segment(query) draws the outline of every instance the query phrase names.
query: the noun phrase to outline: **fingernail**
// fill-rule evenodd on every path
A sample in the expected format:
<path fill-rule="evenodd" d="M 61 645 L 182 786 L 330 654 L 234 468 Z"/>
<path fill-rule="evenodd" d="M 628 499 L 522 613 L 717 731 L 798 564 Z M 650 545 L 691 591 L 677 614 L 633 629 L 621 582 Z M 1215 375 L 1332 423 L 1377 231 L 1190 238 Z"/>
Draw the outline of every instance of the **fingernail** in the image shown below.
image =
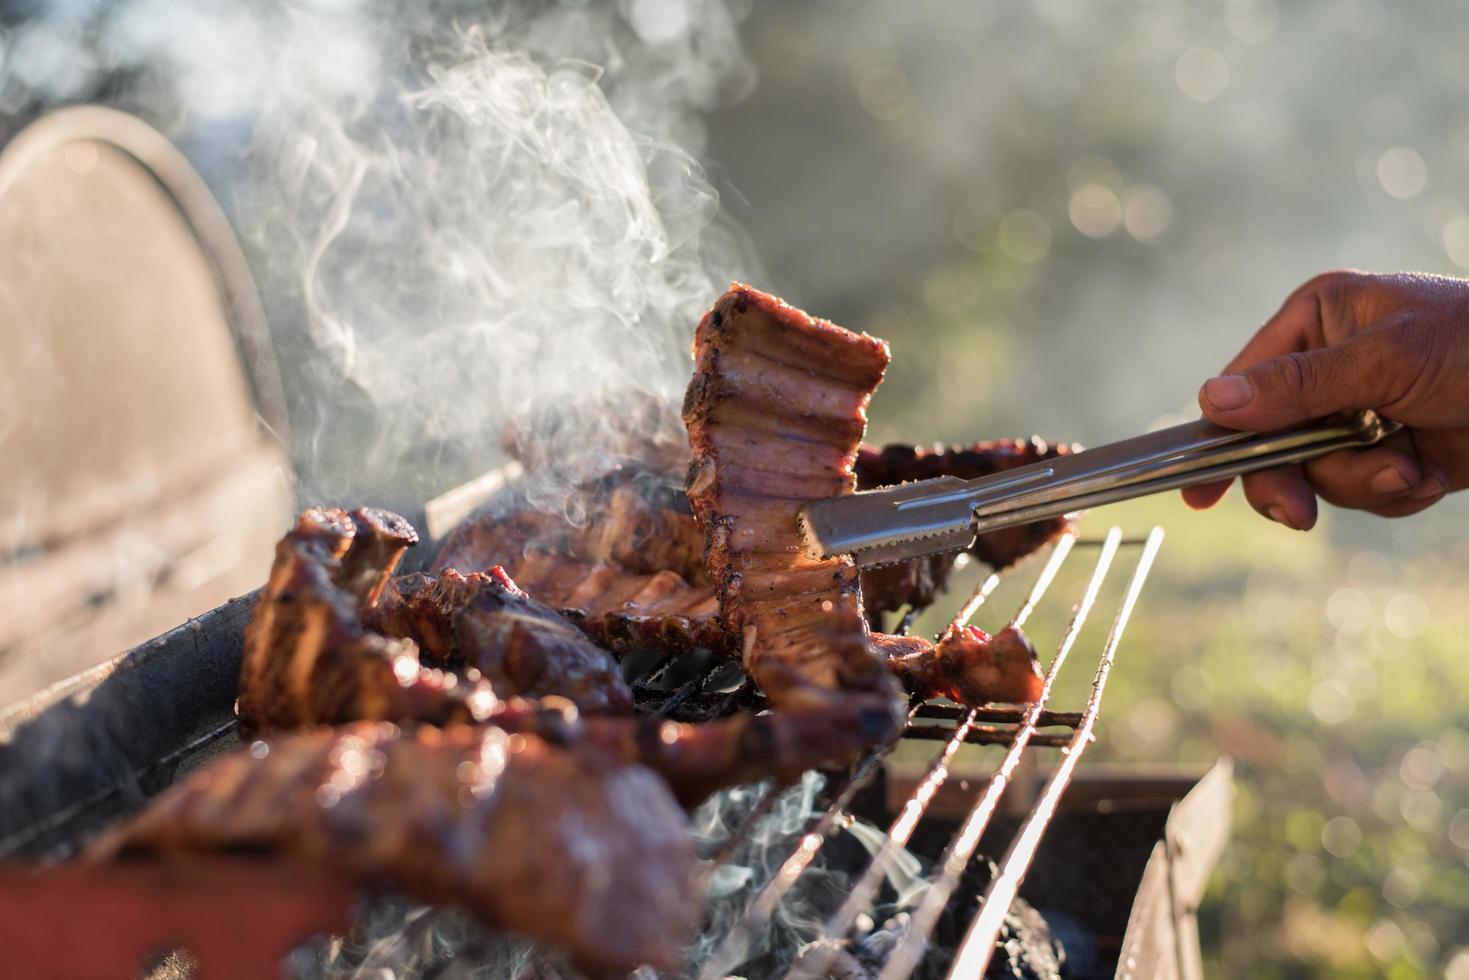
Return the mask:
<path fill-rule="evenodd" d="M 1295 529 L 1295 525 L 1288 520 L 1282 507 L 1276 505 L 1268 508 L 1267 513 L 1270 519 L 1288 528 Z"/>
<path fill-rule="evenodd" d="M 1409 489 L 1410 485 L 1409 481 L 1396 467 L 1388 466 L 1378 471 L 1369 481 L 1370 489 L 1375 493 L 1384 495 L 1401 493 Z"/>
<path fill-rule="evenodd" d="M 1215 408 L 1222 411 L 1235 410 L 1248 404 L 1253 398 L 1253 387 L 1249 379 L 1241 375 L 1225 375 L 1209 379 L 1204 383 L 1203 390 L 1206 400 Z"/>
<path fill-rule="evenodd" d="M 1426 472 L 1419 484 L 1412 493 L 1412 499 L 1419 500 L 1431 499 L 1442 495 L 1445 490 L 1444 483 L 1441 477 L 1431 472 Z"/>

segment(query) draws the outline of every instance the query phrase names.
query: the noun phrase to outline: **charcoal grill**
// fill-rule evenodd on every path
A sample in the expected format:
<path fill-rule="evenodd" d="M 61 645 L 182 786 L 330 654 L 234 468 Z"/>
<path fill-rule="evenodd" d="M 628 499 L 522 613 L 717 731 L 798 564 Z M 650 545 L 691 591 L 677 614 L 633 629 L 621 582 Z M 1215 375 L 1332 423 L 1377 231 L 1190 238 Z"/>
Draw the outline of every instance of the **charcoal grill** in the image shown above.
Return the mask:
<path fill-rule="evenodd" d="M 1091 743 L 1107 679 L 1123 633 L 1163 540 L 1160 528 L 1140 538 L 1126 538 L 1116 527 L 1099 539 L 1062 536 L 1046 556 L 1011 623 L 1024 624 L 1068 562 L 1090 562 L 1092 568 L 1047 670 L 1043 697 L 1030 707 L 965 708 L 942 702 L 912 702 L 905 731 L 830 780 L 826 807 L 706 962 L 694 965 L 702 978 L 722 977 L 740 966 L 749 938 L 764 926 L 884 769 L 884 762 L 901 740 L 937 742 L 936 751 L 897 804 L 887 836 L 823 931 L 829 937 L 844 937 L 872 906 L 890 861 L 913 837 L 953 831 L 935 869 L 933 885 L 914 912 L 881 973 L 884 980 L 908 977 L 921 960 L 935 924 L 992 823 L 1015 824 L 1007 849 L 954 958 L 950 977 L 980 976 L 994 948 L 996 938 L 1085 750 Z M 0 858 L 60 859 L 71 855 L 95 832 L 141 804 L 147 797 L 236 743 L 233 709 L 243 630 L 254 596 L 239 597 L 120 657 L 0 713 Z M 1166 840 L 1146 872 L 1123 944 L 1118 976 L 1196 975 L 1197 951 L 1190 912 L 1223 841 L 1225 823 L 1214 818 L 1190 844 L 1189 862 L 1180 862 L 1179 840 Z M 630 656 L 625 662 L 639 710 L 691 723 L 764 708 L 763 697 L 734 662 L 714 656 Z M 1124 591 L 1097 660 L 1090 695 L 1080 711 L 1054 710 L 1050 694 L 1109 577 L 1124 579 Z M 952 784 L 949 769 L 965 743 L 1004 747 L 991 775 L 966 794 Z M 1004 801 L 1014 797 L 1028 749 L 1060 749 L 1060 759 L 1032 800 L 1021 800 L 997 821 Z M 1002 579 L 997 572 L 982 579 L 955 616 L 965 623 L 993 596 Z M 748 819 L 749 827 L 773 804 L 780 790 L 772 788 Z M 1159 920 L 1167 927 L 1169 942 L 1156 942 Z M 943 800 L 943 816 L 928 813 L 936 800 Z"/>

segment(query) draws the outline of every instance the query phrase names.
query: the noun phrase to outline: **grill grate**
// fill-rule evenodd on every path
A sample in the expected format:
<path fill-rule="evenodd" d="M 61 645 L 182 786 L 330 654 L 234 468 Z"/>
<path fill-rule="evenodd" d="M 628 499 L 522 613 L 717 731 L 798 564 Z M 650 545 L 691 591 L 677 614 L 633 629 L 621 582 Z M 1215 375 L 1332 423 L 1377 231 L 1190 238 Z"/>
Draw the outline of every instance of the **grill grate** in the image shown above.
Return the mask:
<path fill-rule="evenodd" d="M 1028 746 L 1061 747 L 1062 759 L 1037 797 L 986 892 L 951 966 L 950 978 L 981 976 L 988 964 L 1007 913 L 1082 754 L 1091 741 L 1106 682 L 1120 639 L 1162 542 L 1159 527 L 1144 538 L 1126 540 L 1115 527 L 1102 539 L 1079 541 L 1070 534 L 1059 539 L 1010 625 L 1024 624 L 1074 551 L 1095 549 L 1097 556 L 1086 586 L 1048 668 L 1041 698 L 1029 707 L 972 709 L 937 703 L 911 703 L 903 737 L 943 741 L 860 878 L 823 929 L 823 938 L 844 939 L 862 914 L 869 911 L 894 858 L 906 846 L 939 788 L 948 780 L 950 762 L 962 744 L 1004 744 L 1006 751 L 942 856 L 937 877 L 910 918 L 884 966 L 880 980 L 903 980 L 911 975 L 923 957 L 929 939 L 1014 776 Z M 852 800 L 870 781 L 898 740 L 896 736 L 858 761 L 840 784 L 827 809 L 813 820 L 806 834 L 699 970 L 704 980 L 724 977 L 743 962 L 753 937 L 768 923 L 834 831 L 844 825 Z M 1054 684 L 1123 546 L 1141 549 L 1103 647 L 1088 702 L 1081 712 L 1057 712 L 1046 707 Z M 954 618 L 966 624 L 996 590 L 1001 577 L 994 573 L 981 582 Z M 818 960 L 803 962 L 803 973 L 819 976 L 828 964 Z M 1038 728 L 1065 726 L 1070 734 L 1041 733 Z M 734 697 L 755 697 L 742 685 Z M 903 617 L 900 630 L 911 624 L 912 615 Z"/>

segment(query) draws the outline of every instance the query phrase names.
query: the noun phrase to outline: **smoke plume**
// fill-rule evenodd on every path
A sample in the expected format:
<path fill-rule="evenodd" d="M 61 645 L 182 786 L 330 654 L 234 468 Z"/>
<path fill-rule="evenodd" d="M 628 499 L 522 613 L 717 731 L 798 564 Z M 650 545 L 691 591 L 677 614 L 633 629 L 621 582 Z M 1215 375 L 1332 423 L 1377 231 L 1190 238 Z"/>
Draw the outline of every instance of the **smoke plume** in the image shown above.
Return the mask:
<path fill-rule="evenodd" d="M 397 2 L 393 0 L 266 0 L 246 5 L 217 0 L 54 3 L 0 34 L 0 104 L 22 116 L 68 100 L 97 99 L 138 111 L 178 141 L 226 202 L 256 270 L 286 380 L 303 501 L 370 499 L 406 509 L 497 462 L 501 426 L 568 410 L 579 424 L 556 426 L 556 444 L 537 448 L 565 466 L 544 471 L 535 490 L 554 503 L 556 480 L 615 464 L 616 407 L 635 391 L 667 400 L 687 381 L 689 338 L 698 316 L 728 280 L 752 265 L 697 157 L 703 143 L 701 113 L 746 91 L 753 77 L 739 47 L 736 15 L 720 0 Z"/>

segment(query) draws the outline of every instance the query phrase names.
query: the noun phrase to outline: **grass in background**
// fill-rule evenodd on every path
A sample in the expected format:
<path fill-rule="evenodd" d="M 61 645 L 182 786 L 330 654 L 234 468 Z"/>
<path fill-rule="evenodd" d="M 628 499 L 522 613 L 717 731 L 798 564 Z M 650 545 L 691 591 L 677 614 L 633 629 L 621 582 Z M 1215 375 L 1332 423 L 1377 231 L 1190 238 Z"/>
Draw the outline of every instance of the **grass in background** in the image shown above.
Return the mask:
<path fill-rule="evenodd" d="M 1136 535 L 1159 523 L 1168 531 L 1160 557 L 1117 655 L 1091 761 L 1209 765 L 1222 754 L 1234 758 L 1237 789 L 1232 843 L 1212 883 L 1200 916 L 1209 974 L 1224 977 L 1469 977 L 1469 719 L 1463 706 L 1469 687 L 1463 550 L 1411 556 L 1335 543 L 1330 513 L 1315 533 L 1293 532 L 1259 519 L 1236 494 L 1207 517 L 1189 512 L 1173 495 L 1112 507 L 1083 521 L 1083 536 L 1099 537 L 1113 523 Z M 1057 706 L 1079 707 L 1137 550 L 1125 548 L 1055 692 Z M 1053 649 L 1096 557 L 1094 549 L 1077 551 L 1028 629 L 1045 656 Z M 1033 561 L 997 592 L 975 622 L 997 627 L 1017 608 L 1040 566 Z M 918 627 L 932 632 L 948 610 L 942 607 Z M 979 573 L 976 569 L 950 594 L 951 606 Z"/>

